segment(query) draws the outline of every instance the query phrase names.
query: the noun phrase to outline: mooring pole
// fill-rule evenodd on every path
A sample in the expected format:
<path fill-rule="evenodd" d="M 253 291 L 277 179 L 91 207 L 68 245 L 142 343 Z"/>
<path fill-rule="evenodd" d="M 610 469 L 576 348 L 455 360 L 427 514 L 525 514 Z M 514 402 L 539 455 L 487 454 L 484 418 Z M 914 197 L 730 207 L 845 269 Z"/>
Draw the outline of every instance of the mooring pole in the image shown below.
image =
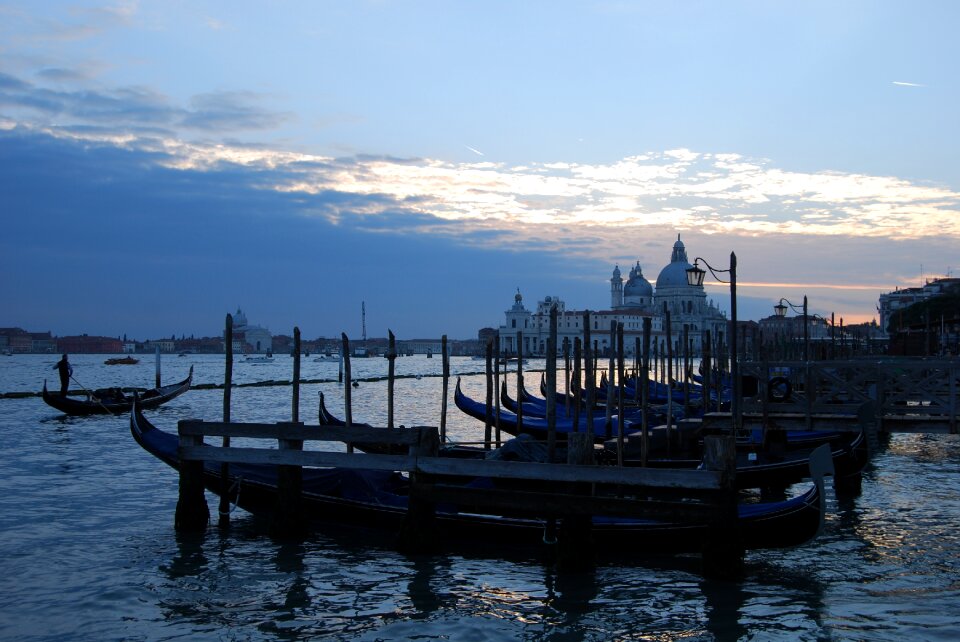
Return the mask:
<path fill-rule="evenodd" d="M 231 400 L 233 356 L 233 316 L 227 313 L 225 321 L 225 363 L 223 409 L 223 423 L 231 423 Z M 221 466 L 221 490 L 218 508 L 218 526 L 222 528 L 229 528 L 230 504 L 230 494 L 229 463 L 223 462 Z M 230 436 L 222 436 L 222 448 L 230 448 Z"/>
<path fill-rule="evenodd" d="M 671 315 L 666 302 L 664 302 L 663 307 L 665 320 L 664 321 L 666 336 L 666 368 L 667 383 L 666 387 L 667 391 L 667 420 L 666 429 L 668 452 L 672 452 L 673 432 L 673 367 L 672 334 Z"/>
<path fill-rule="evenodd" d="M 649 421 L 648 416 L 649 408 L 650 368 L 650 343 L 652 328 L 652 321 L 649 316 L 643 318 L 643 357 L 641 369 L 642 369 L 642 386 L 641 395 L 642 399 L 641 410 L 642 423 L 641 452 L 641 457 L 642 465 L 646 468 L 649 448 Z"/>
<path fill-rule="evenodd" d="M 394 428 L 394 392 L 395 376 L 396 344 L 394 332 L 388 329 L 388 349 L 387 353 L 388 365 L 388 409 L 387 428 Z M 444 360 L 446 359 L 446 355 L 444 355 Z"/>
<path fill-rule="evenodd" d="M 523 407 L 521 391 L 525 389 L 523 381 L 523 350 L 522 331 L 517 333 L 517 339 L 518 343 L 517 350 L 517 399 L 518 403 L 517 410 L 517 428 L 518 432 L 522 432 L 523 426 Z"/>
<path fill-rule="evenodd" d="M 485 380 L 486 386 L 484 430 L 484 449 L 489 451 L 491 448 L 491 440 L 493 405 L 493 375 L 492 371 L 493 347 L 492 340 L 488 340 L 485 347 Z"/>
<path fill-rule="evenodd" d="M 617 322 L 611 319 L 610 326 L 610 336 L 608 360 L 608 375 L 606 391 L 605 418 L 605 435 L 607 440 L 611 439 L 613 435 L 612 428 L 612 417 L 615 400 L 614 399 L 615 381 L 615 369 L 617 334 Z"/>
<path fill-rule="evenodd" d="M 349 340 L 346 334 L 342 332 L 341 339 L 342 343 L 341 350 L 341 354 L 345 377 L 344 388 L 345 426 L 348 429 L 352 427 L 352 407 L 351 386 L 352 382 L 350 357 L 349 352 Z M 355 451 L 352 443 L 347 442 L 347 452 L 352 453 Z"/>
<path fill-rule="evenodd" d="M 447 335 L 443 334 L 441 340 L 441 344 L 443 353 L 442 360 L 442 396 L 440 426 L 440 445 L 446 444 L 446 420 L 448 401 L 449 363 L 449 358 L 447 348 Z"/>
<path fill-rule="evenodd" d="M 557 369 L 557 352 L 556 348 L 557 338 L 557 307 L 555 303 L 550 309 L 549 324 L 549 334 L 547 344 L 546 379 L 547 388 L 546 407 L 546 415 L 548 430 L 548 461 L 553 462 L 556 448 L 556 397 L 557 383 L 556 379 Z"/>
<path fill-rule="evenodd" d="M 617 452 L 618 458 L 618 466 L 623 466 L 624 436 L 624 359 L 625 354 L 624 345 L 624 324 L 618 322 L 616 335 L 618 354 L 618 380 L 617 391 L 618 413 L 618 428 L 617 432 L 618 446 Z"/>
<path fill-rule="evenodd" d="M 300 373 L 301 375 L 301 336 L 299 327 L 294 327 L 294 351 L 293 378 L 292 411 L 292 423 L 299 423 Z"/>
<path fill-rule="evenodd" d="M 155 348 L 155 382 L 157 388 L 161 387 L 161 364 L 160 347 L 158 344 Z"/>
<path fill-rule="evenodd" d="M 573 377 L 571 383 L 571 395 L 573 396 L 572 417 L 572 427 L 574 433 L 579 432 L 579 423 L 580 409 L 582 404 L 581 385 L 581 339 L 575 336 L 574 343 L 574 350 Z"/>
<path fill-rule="evenodd" d="M 595 379 L 592 367 L 590 318 L 590 311 L 586 309 L 583 313 L 584 339 L 583 338 L 584 361 L 584 387 L 586 391 L 585 406 L 586 431 L 592 433 L 593 429 L 593 409 L 595 398 Z"/>
<path fill-rule="evenodd" d="M 495 409 L 494 420 L 494 438 L 496 448 L 501 448 L 501 416 L 500 397 L 499 393 L 500 387 L 500 355 L 501 351 L 500 336 L 497 332 L 494 341 L 494 349 L 493 353 L 494 361 L 494 405 Z"/>

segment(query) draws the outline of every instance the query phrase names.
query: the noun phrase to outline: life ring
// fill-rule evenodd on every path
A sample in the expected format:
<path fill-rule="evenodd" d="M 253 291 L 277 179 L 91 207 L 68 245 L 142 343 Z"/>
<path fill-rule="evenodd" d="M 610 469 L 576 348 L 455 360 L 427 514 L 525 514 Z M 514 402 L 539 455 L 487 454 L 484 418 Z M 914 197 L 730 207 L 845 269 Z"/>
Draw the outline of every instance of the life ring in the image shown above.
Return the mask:
<path fill-rule="evenodd" d="M 768 383 L 768 400 L 772 402 L 789 402 L 792 391 L 792 386 L 790 382 L 786 377 L 778 376 L 770 379 Z"/>

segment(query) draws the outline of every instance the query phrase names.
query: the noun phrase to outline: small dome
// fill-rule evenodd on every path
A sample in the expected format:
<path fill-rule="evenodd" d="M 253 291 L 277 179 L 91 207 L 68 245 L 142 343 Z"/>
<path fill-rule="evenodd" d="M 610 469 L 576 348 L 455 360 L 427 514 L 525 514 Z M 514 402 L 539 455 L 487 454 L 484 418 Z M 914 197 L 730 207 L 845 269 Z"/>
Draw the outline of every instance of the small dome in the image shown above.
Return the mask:
<path fill-rule="evenodd" d="M 631 269 L 629 279 L 624 288 L 624 297 L 653 297 L 653 287 L 645 278 L 642 273 L 642 270 L 638 261 L 635 267 Z"/>
<path fill-rule="evenodd" d="M 515 302 L 518 303 L 522 302 L 522 296 L 518 288 L 517 292 L 515 295 Z"/>
<path fill-rule="evenodd" d="M 619 279 L 621 276 L 621 272 L 618 265 L 616 265 L 614 270 L 613 273 L 613 279 Z"/>

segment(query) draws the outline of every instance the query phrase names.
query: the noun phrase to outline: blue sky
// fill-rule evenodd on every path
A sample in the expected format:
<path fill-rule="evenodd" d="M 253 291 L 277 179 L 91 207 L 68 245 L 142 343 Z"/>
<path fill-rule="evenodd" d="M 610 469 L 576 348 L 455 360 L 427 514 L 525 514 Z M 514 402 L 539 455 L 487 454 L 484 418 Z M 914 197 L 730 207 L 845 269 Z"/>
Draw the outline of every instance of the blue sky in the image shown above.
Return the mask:
<path fill-rule="evenodd" d="M 281 334 L 298 325 L 306 337 L 360 334 L 360 302 L 366 301 L 368 335 L 474 337 L 479 327 L 499 324 L 518 286 L 530 305 L 549 293 L 575 309 L 608 307 L 610 272 L 639 260 L 648 279 L 655 280 L 679 232 L 690 253 L 725 268 L 731 250 L 738 254 L 741 317 L 766 317 L 780 296 L 798 302 L 807 294 L 812 311 L 856 321 L 873 319 L 879 293 L 958 271 L 960 188 L 956 25 L 960 6 L 950 2 L 483 2 L 0 2 L 0 326 L 144 338 L 219 333 L 225 313 L 243 307 L 250 320 Z M 728 291 L 714 283 L 709 293 L 726 309 Z"/>

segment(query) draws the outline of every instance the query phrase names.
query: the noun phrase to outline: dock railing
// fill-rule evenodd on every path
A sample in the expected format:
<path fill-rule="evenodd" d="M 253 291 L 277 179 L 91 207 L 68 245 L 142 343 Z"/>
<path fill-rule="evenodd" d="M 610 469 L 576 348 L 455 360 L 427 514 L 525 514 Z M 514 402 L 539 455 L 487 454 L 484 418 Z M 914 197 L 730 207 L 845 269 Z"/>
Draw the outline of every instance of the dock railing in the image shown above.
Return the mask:
<path fill-rule="evenodd" d="M 854 420 L 858 409 L 867 402 L 875 403 L 877 427 L 880 431 L 901 432 L 958 433 L 957 415 L 960 410 L 960 359 L 922 359 L 882 358 L 826 361 L 744 362 L 740 372 L 746 377 L 755 377 L 758 383 L 756 394 L 744 398 L 742 406 L 746 424 L 756 423 L 758 417 L 763 417 L 763 424 L 792 417 L 794 425 L 801 423 L 809 429 L 815 429 L 825 422 L 840 425 L 844 417 L 850 418 L 851 429 L 857 429 Z"/>

